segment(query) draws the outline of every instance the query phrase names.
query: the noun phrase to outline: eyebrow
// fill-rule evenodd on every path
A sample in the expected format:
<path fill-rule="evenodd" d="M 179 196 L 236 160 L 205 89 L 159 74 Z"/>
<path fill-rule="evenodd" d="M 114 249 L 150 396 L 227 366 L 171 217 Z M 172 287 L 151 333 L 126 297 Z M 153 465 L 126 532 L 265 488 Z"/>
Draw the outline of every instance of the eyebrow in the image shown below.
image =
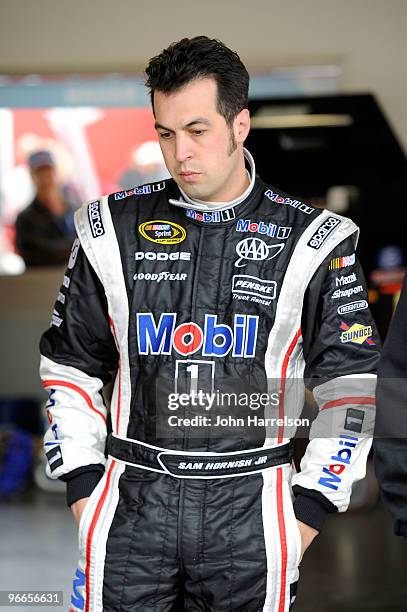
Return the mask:
<path fill-rule="evenodd" d="M 184 126 L 182 127 L 187 128 L 188 128 L 193 126 L 197 124 L 203 124 L 209 126 L 211 122 L 207 119 L 202 117 L 199 117 L 192 120 Z M 174 132 L 175 131 L 163 125 L 156 121 L 154 125 L 155 129 L 162 129 L 170 132 Z"/>

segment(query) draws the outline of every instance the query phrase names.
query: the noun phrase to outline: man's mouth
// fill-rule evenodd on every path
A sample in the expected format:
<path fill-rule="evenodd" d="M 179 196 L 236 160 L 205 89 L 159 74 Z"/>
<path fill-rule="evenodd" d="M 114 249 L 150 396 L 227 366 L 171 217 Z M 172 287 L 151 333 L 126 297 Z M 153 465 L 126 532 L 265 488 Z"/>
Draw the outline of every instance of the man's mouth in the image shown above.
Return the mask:
<path fill-rule="evenodd" d="M 200 173 L 191 171 L 181 171 L 179 174 L 183 180 L 188 182 L 191 181 L 191 182 L 195 180 L 199 175 L 200 177 Z"/>

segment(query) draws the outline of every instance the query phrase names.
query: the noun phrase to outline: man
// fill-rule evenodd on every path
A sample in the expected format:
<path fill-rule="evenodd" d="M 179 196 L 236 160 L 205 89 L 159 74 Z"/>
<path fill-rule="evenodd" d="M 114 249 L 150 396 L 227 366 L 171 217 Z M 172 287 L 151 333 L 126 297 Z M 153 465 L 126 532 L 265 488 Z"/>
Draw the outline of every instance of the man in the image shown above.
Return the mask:
<path fill-rule="evenodd" d="M 407 281 L 405 279 L 400 298 L 385 341 L 378 371 L 377 402 L 379 409 L 375 430 L 374 449 L 374 459 L 375 469 L 384 504 L 391 513 L 394 520 L 394 531 L 396 535 L 407 537 L 407 414 L 406 406 L 407 400 Z"/>
<path fill-rule="evenodd" d="M 237 55 L 220 42 L 202 36 L 175 43 L 149 62 L 147 74 L 160 145 L 172 180 L 113 194 L 81 209 L 76 218 L 78 237 L 61 291 L 63 298 L 56 306 L 59 318 L 42 339 L 42 372 L 45 387 L 51 390 L 49 408 L 51 427 L 45 439 L 50 475 L 68 481 L 68 501 L 79 524 L 81 560 L 74 584 L 72 610 L 199 610 L 284 611 L 294 602 L 300 557 L 322 526 L 326 514 L 347 509 L 352 482 L 363 477 L 373 419 L 374 374 L 378 339 L 368 310 L 363 275 L 354 253 L 357 228 L 351 221 L 288 198 L 256 177 L 254 161 L 243 145 L 249 131 L 248 73 Z M 300 416 L 305 389 L 294 382 L 305 370 L 321 409 L 299 474 L 293 479 L 294 507 L 291 498 L 291 457 L 287 413 Z M 276 414 L 282 419 L 260 418 L 258 427 L 249 427 L 250 410 L 229 392 L 244 390 L 257 399 L 258 391 L 271 391 L 277 406 L 265 405 L 258 417 Z M 112 428 L 105 453 L 107 411 L 100 392 L 117 366 L 110 409 Z M 219 391 L 227 391 L 231 406 L 212 401 Z M 232 423 L 219 431 L 218 421 Z"/>
<path fill-rule="evenodd" d="M 75 235 L 75 231 L 72 208 L 65 198 L 63 191 L 59 185 L 54 160 L 50 153 L 45 150 L 38 150 L 29 156 L 28 163 L 36 191 L 35 197 L 31 204 L 18 215 L 16 222 L 16 242 L 17 250 L 23 258 L 27 267 L 34 266 L 61 266 L 67 263 L 70 251 Z"/>

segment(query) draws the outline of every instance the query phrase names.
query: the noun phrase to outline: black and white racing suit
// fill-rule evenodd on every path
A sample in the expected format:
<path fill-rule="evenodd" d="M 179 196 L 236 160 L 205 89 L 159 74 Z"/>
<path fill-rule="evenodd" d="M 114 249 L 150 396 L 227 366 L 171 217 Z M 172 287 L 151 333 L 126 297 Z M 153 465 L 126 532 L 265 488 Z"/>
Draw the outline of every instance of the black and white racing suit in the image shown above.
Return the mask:
<path fill-rule="evenodd" d="M 313 208 L 256 179 L 253 161 L 251 186 L 239 201 L 214 207 L 189 201 L 172 180 L 113 194 L 82 207 L 76 215 L 77 238 L 55 307 L 51 326 L 41 340 L 41 377 L 50 394 L 48 405 L 50 427 L 45 439 L 49 476 L 67 481 L 69 503 L 90 495 L 79 526 L 80 559 L 73 587 L 72 610 L 101 611 L 286 611 L 294 600 L 301 550 L 297 518 L 320 531 L 326 514 L 347 509 L 352 483 L 364 476 L 374 418 L 374 388 L 379 339 L 368 308 L 365 281 L 355 254 L 356 225 L 347 218 Z M 293 475 L 288 441 L 296 429 L 286 415 L 300 416 L 304 402 L 304 376 L 319 407 L 299 474 Z M 167 400 L 200 391 L 214 394 L 221 389 L 240 391 L 232 405 L 196 405 L 190 400 L 176 408 Z M 241 402 L 241 392 L 274 392 L 277 401 L 254 410 Z M 109 412 L 100 392 L 116 370 Z M 223 432 L 216 425 L 217 417 L 234 417 Z M 113 433 L 107 438 L 109 421 Z"/>

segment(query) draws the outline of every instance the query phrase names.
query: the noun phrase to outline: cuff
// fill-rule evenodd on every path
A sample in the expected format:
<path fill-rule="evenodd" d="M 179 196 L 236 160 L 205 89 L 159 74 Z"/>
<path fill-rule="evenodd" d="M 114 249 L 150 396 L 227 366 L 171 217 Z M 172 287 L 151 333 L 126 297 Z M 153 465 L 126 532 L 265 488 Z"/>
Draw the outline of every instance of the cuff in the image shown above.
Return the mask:
<path fill-rule="evenodd" d="M 60 478 L 67 483 L 67 492 L 66 497 L 68 507 L 80 499 L 89 497 L 97 485 L 104 473 L 104 465 L 93 465 L 76 469 Z"/>
<path fill-rule="evenodd" d="M 299 486 L 294 486 L 293 491 L 296 497 L 293 505 L 296 518 L 302 522 L 310 526 L 318 531 L 322 531 L 326 516 L 329 513 L 337 512 L 337 508 L 329 500 L 324 497 L 322 493 L 313 490 L 309 490 Z"/>

